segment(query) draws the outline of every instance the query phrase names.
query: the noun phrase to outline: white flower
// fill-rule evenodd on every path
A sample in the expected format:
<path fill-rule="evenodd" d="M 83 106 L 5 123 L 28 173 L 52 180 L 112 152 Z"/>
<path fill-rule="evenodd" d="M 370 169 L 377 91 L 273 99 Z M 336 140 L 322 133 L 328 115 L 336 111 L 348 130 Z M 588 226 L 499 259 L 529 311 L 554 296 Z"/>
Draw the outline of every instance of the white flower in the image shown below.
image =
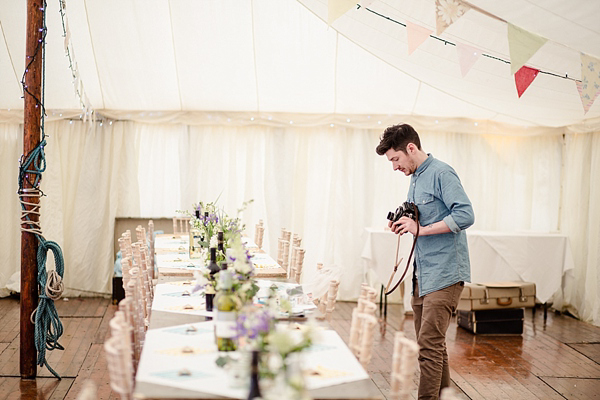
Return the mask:
<path fill-rule="evenodd" d="M 196 284 L 201 286 L 205 286 L 208 282 L 208 281 L 203 273 L 199 271 L 194 271 L 194 276 L 196 279 Z"/>
<path fill-rule="evenodd" d="M 300 332 L 287 330 L 277 330 L 269 335 L 269 343 L 273 348 L 274 350 L 283 355 L 287 355 L 295 348 L 301 345 L 304 341 L 304 337 Z"/>
<path fill-rule="evenodd" d="M 215 249 L 218 245 L 218 240 L 217 235 L 213 235 L 210 240 L 210 247 L 215 247 Z"/>
<path fill-rule="evenodd" d="M 252 270 L 252 268 L 248 263 L 243 260 L 239 259 L 235 259 L 237 260 L 234 263 L 234 267 L 235 271 L 241 274 L 245 275 L 249 274 Z"/>
<path fill-rule="evenodd" d="M 252 288 L 252 281 L 247 281 L 243 283 L 240 288 L 240 291 L 245 292 L 247 292 L 251 290 Z"/>
<path fill-rule="evenodd" d="M 468 9 L 463 5 L 461 1 L 457 0 L 438 0 L 437 13 L 446 25 L 450 25 L 461 17 Z"/>

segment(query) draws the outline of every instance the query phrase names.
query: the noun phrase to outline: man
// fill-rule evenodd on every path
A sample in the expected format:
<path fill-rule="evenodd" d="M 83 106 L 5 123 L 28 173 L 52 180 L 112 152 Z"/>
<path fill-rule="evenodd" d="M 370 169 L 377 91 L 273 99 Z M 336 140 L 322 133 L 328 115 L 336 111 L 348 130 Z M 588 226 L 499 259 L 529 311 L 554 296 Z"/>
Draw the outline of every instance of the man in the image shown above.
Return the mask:
<path fill-rule="evenodd" d="M 417 236 L 417 222 L 419 226 L 418 236 L 415 249 L 412 304 L 417 341 L 420 347 L 419 356 L 420 376 L 418 399 L 438 399 L 442 388 L 450 386 L 450 377 L 445 337 L 452 314 L 456 309 L 465 282 L 470 282 L 470 266 L 465 229 L 474 223 L 473 209 L 456 173 L 453 168 L 423 151 L 418 134 L 409 124 L 390 126 L 385 130 L 376 149 L 377 154 L 386 156 L 395 169 L 412 176 L 407 200 L 418 206 L 419 221 L 404 217 L 389 225 L 393 232 L 401 235 L 407 232 Z"/>

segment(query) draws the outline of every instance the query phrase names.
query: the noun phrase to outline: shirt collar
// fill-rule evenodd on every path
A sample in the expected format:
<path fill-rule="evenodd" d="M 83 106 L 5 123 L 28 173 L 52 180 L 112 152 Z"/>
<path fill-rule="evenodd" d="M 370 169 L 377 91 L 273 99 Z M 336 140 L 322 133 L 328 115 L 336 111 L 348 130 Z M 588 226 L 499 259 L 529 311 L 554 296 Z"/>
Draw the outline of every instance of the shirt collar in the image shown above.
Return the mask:
<path fill-rule="evenodd" d="M 424 162 L 418 167 L 414 173 L 414 175 L 418 177 L 421 173 L 423 173 L 432 162 L 434 158 L 431 153 L 428 153 L 428 156 Z"/>

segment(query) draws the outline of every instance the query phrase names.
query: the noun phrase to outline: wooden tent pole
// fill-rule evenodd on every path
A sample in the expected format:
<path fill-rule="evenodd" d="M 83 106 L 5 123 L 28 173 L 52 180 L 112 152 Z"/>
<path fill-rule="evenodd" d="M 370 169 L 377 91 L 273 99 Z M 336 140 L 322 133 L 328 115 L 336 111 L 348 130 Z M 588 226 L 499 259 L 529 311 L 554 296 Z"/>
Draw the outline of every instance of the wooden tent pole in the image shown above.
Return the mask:
<path fill-rule="evenodd" d="M 25 158 L 40 142 L 41 130 L 40 132 L 42 106 L 38 103 L 37 99 L 41 99 L 42 63 L 42 50 L 41 41 L 43 37 L 44 19 L 43 0 L 27 0 L 26 55 L 25 66 L 27 70 L 25 74 L 24 109 L 24 129 L 23 152 Z M 37 354 L 34 339 L 34 325 L 30 319 L 32 313 L 38 304 L 37 265 L 37 253 L 38 241 L 34 233 L 22 232 L 21 237 L 20 336 L 20 371 L 21 379 L 35 379 L 37 368 Z M 24 202 L 39 204 L 39 197 L 23 197 Z M 26 176 L 22 184 L 24 189 L 32 188 Z M 30 213 L 30 220 L 39 221 L 38 215 Z M 31 205 L 26 208 L 31 209 Z"/>

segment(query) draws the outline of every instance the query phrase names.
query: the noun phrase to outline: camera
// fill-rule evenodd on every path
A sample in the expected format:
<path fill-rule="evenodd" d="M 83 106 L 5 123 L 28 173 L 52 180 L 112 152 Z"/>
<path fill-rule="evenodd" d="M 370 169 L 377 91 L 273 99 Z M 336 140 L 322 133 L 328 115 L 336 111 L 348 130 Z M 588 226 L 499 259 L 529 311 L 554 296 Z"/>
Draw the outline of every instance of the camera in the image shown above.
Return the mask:
<path fill-rule="evenodd" d="M 397 208 L 395 212 L 388 212 L 387 219 L 393 222 L 398 221 L 401 217 L 405 216 L 418 222 L 417 219 L 418 212 L 417 207 L 414 203 L 405 202 Z"/>

